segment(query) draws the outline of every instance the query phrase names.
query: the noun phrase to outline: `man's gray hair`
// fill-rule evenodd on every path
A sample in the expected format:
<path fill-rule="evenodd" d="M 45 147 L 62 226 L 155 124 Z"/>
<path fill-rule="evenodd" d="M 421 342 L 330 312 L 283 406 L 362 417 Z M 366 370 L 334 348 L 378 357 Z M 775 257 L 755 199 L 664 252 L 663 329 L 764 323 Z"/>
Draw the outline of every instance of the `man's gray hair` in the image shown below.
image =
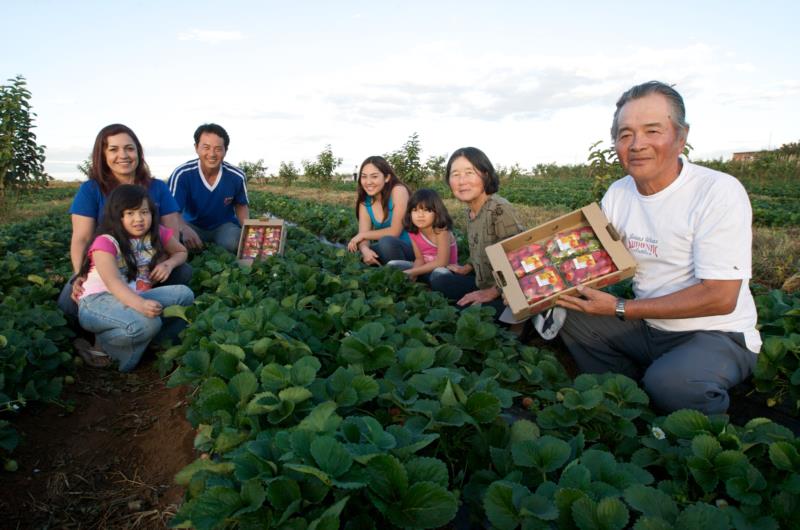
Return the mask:
<path fill-rule="evenodd" d="M 685 118 L 685 107 L 683 99 L 679 93 L 671 86 L 659 81 L 650 81 L 632 87 L 621 95 L 617 102 L 611 129 L 611 134 L 612 140 L 616 140 L 618 131 L 618 118 L 621 108 L 630 101 L 641 98 L 654 93 L 663 95 L 667 100 L 672 108 L 670 117 L 678 133 L 685 139 L 688 132 L 689 126 Z"/>

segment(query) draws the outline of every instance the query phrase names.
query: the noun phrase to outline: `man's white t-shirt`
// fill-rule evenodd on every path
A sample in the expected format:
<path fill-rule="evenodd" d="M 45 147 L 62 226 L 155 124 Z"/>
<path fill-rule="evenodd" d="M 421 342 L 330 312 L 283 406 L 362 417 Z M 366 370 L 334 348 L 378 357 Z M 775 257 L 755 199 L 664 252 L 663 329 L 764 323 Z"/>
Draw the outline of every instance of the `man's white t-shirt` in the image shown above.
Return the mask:
<path fill-rule="evenodd" d="M 743 333 L 748 349 L 758 353 L 761 345 L 760 335 L 756 329 L 757 312 L 749 287 L 751 272 L 752 211 L 747 193 L 739 181 L 730 175 L 693 164 L 682 157 L 683 166 L 678 178 L 662 191 L 652 195 L 639 194 L 632 176 L 627 176 L 613 183 L 602 200 L 602 209 L 622 237 L 626 246 L 637 261 L 637 270 L 633 280 L 635 297 L 645 299 L 666 295 L 697 284 L 702 280 L 742 280 L 736 308 L 731 314 L 704 317 L 677 319 L 647 319 L 648 323 L 658 329 L 668 331 L 713 330 Z"/>

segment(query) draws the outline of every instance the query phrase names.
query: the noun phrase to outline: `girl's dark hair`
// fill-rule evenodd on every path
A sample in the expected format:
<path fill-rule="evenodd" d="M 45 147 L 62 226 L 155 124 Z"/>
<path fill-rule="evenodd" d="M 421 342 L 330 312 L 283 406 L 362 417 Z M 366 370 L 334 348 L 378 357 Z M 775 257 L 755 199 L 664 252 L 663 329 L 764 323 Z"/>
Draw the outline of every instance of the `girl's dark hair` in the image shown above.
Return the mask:
<path fill-rule="evenodd" d="M 450 173 L 452 165 L 457 158 L 464 157 L 472 164 L 479 173 L 484 184 L 484 189 L 488 196 L 495 193 L 499 190 L 499 178 L 492 164 L 484 152 L 477 148 L 473 147 L 465 147 L 456 150 L 450 157 L 447 164 L 444 178 L 449 187 L 450 181 Z"/>
<path fill-rule="evenodd" d="M 437 192 L 431 189 L 424 188 L 416 191 L 411 197 L 409 201 L 407 211 L 403 220 L 404 227 L 408 232 L 417 233 L 419 229 L 412 223 L 412 212 L 416 207 L 421 207 L 434 213 L 433 228 L 437 230 L 452 230 L 453 225 L 453 221 L 440 197 Z"/>
<path fill-rule="evenodd" d="M 108 145 L 108 137 L 123 133 L 128 134 L 136 145 L 138 161 L 135 173 L 135 183 L 146 188 L 149 187 L 152 177 L 148 166 L 145 160 L 142 146 L 138 138 L 130 128 L 122 124 L 112 124 L 101 129 L 96 138 L 92 152 L 89 179 L 97 181 L 103 195 L 108 195 L 119 184 L 108 165 L 105 156 L 105 150 Z"/>
<path fill-rule="evenodd" d="M 380 156 L 370 156 L 362 163 L 358 173 L 358 192 L 355 207 L 356 218 L 358 219 L 359 215 L 359 205 L 365 202 L 368 196 L 361 183 L 361 173 L 367 164 L 372 164 L 385 176 L 389 176 L 389 180 L 384 186 L 380 193 L 380 200 L 384 216 L 381 222 L 385 221 L 388 217 L 389 213 L 389 209 L 388 205 L 393 188 L 398 185 L 408 189 L 407 187 L 399 178 L 392 167 L 386 159 Z"/>
<path fill-rule="evenodd" d="M 130 236 L 123 227 L 122 218 L 125 210 L 138 209 L 145 201 L 152 214 L 152 222 L 149 232 L 150 240 L 154 253 L 149 266 L 151 271 L 167 254 L 159 235 L 159 217 L 156 205 L 150 197 L 146 189 L 137 185 L 121 184 L 112 191 L 105 204 L 102 221 L 95 232 L 95 237 L 106 234 L 112 236 L 118 243 L 123 257 L 127 266 L 127 281 L 133 281 L 137 276 L 137 266 L 130 244 Z M 89 272 L 90 262 L 87 249 L 79 275 L 84 276 Z"/>

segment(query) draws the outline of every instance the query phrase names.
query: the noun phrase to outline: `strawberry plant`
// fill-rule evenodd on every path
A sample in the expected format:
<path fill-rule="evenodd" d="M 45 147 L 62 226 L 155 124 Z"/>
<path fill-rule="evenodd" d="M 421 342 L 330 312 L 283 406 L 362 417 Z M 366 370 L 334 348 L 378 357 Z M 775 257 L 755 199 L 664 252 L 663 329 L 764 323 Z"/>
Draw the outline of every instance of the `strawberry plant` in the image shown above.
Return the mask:
<path fill-rule="evenodd" d="M 450 525 L 460 509 L 461 524 L 502 528 L 792 528 L 800 523 L 800 443 L 789 430 L 761 418 L 736 427 L 726 419 L 683 410 L 661 418 L 649 409 L 646 393 L 624 375 L 581 376 L 571 381 L 551 352 L 520 345 L 512 334 L 495 326 L 484 308 L 457 311 L 441 297 L 388 268 L 367 268 L 343 249 L 321 243 L 311 232 L 291 227 L 286 254 L 240 269 L 227 252 L 210 249 L 193 260 L 196 303 L 184 312 L 190 323 L 179 344 L 162 353 L 157 363 L 172 385 L 188 385 L 194 388 L 188 418 L 196 428 L 195 447 L 206 455 L 180 471 L 175 480 L 185 487 L 185 501 L 170 524 L 176 528 L 377 528 L 436 528 Z M 4 372 L 0 392 L 7 413 L 31 399 L 55 399 L 69 363 L 63 350 L 70 334 L 54 306 L 55 286 L 69 270 L 68 239 L 57 216 L 0 230 L 0 293 L 0 358 Z M 797 299 L 778 291 L 757 297 L 765 348 L 756 379 L 781 398 L 793 399 Z M 337 242 L 356 228 L 351 210 L 253 193 L 253 206 L 280 214 Z M 5 416 L 0 422 L 0 449 L 7 469 L 17 464 L 6 455 L 19 443 Z M 44 242 L 34 250 L 27 247 L 29 239 Z M 526 410 L 514 406 L 525 399 Z"/>
<path fill-rule="evenodd" d="M 765 395 L 769 406 L 773 406 L 786 402 L 794 414 L 800 412 L 800 296 L 788 294 L 778 290 L 755 296 L 759 317 L 759 329 L 762 335 L 763 343 L 753 375 L 754 384 L 757 390 Z"/>
<path fill-rule="evenodd" d="M 64 233 L 62 221 L 55 216 L 4 226 L 0 230 L 0 344 L 0 412 L 7 418 L 18 412 L 30 401 L 52 401 L 57 399 L 61 392 L 64 374 L 72 370 L 73 361 L 68 349 L 72 334 L 55 302 L 64 272 L 69 269 L 68 257 L 69 235 Z M 6 418 L 0 421 L 0 454 L 9 454 L 16 446 L 18 440 L 11 424 Z M 30 241 L 38 242 L 33 248 Z"/>
<path fill-rule="evenodd" d="M 322 245 L 301 230 L 291 229 L 286 257 L 260 262 L 248 270 L 232 266 L 228 255 L 209 253 L 195 261 L 197 289 L 204 292 L 186 315 L 192 320 L 182 342 L 161 358 L 164 369 L 176 364 L 170 383 L 197 386 L 189 417 L 199 430 L 195 445 L 213 456 L 190 465 L 178 478 L 187 485 L 187 500 L 171 524 L 176 527 L 214 528 L 237 524 L 255 527 L 313 527 L 347 521 L 349 528 L 373 528 L 379 524 L 408 528 L 432 528 L 446 525 L 463 505 L 471 524 L 508 528 L 578 527 L 583 528 L 667 527 L 785 525 L 794 521 L 797 496 L 791 484 L 797 442 L 791 433 L 769 422 L 738 428 L 697 413 L 658 418 L 649 410 L 645 393 L 632 381 L 620 375 L 582 376 L 570 383 L 551 353 L 521 346 L 478 307 L 458 313 L 442 299 L 391 270 L 363 268 L 353 256 L 338 248 Z M 530 418 L 513 420 L 512 404 L 523 395 L 534 396 Z M 715 452 L 704 436 L 716 436 L 722 451 Z M 783 487 L 764 485 L 754 470 Z M 726 457 L 739 463 L 725 469 Z M 719 468 L 716 483 L 708 471 Z"/>
<path fill-rule="evenodd" d="M 308 235 L 292 229 L 285 258 L 260 262 L 251 269 L 232 267 L 228 256 L 209 253 L 195 261 L 197 289 L 205 292 L 186 314 L 192 321 L 181 343 L 160 358 L 164 369 L 177 362 L 169 384 L 191 384 L 197 387 L 189 418 L 198 429 L 197 447 L 214 455 L 214 465 L 244 458 L 244 447 L 261 440 L 276 444 L 269 451 L 282 455 L 257 483 L 238 475 L 236 466 L 205 468 L 188 480 L 187 501 L 172 524 L 202 527 L 209 502 L 224 505 L 210 526 L 251 519 L 244 511 L 250 489 L 268 492 L 259 512 L 267 520 L 288 522 L 302 517 L 309 524 L 339 502 L 342 519 L 384 520 L 399 527 L 436 528 L 452 519 L 459 504 L 454 485 L 466 483 L 462 462 L 474 456 L 476 444 L 489 448 L 484 431 L 506 425 L 500 414 L 519 394 L 499 381 L 522 385 L 534 380 L 540 387 L 567 380 L 554 357 L 531 348 L 518 353 L 513 336 L 498 330 L 485 310 L 475 308 L 459 314 L 439 296 L 408 282 L 402 273 L 388 269 L 365 270 L 353 256 L 340 249 L 322 246 Z M 271 483 L 296 484 L 298 507 L 287 513 L 289 503 L 269 501 Z M 480 363 L 487 358 L 496 360 L 490 368 Z"/>
<path fill-rule="evenodd" d="M 333 402 L 342 424 L 357 417 L 359 439 L 335 433 L 351 459 L 382 457 L 388 450 L 402 466 L 410 447 L 420 452 L 415 457 L 434 458 L 447 469 L 449 481 L 477 526 L 487 519 L 497 528 L 574 526 L 581 527 L 695 527 L 701 523 L 715 527 L 792 524 L 797 495 L 787 482 L 792 459 L 789 445 L 770 448 L 743 451 L 753 464 L 725 471 L 715 482 L 700 471 L 723 464 L 737 428 L 696 413 L 657 418 L 647 406 L 647 397 L 635 383 L 622 376 L 581 376 L 569 385 L 558 367 L 549 368 L 550 356 L 532 348 L 506 345 L 504 333 L 493 327 L 477 307 L 458 314 L 415 285 L 395 283 L 392 271 L 363 269 L 350 263 L 347 253 L 334 249 L 312 250 L 289 234 L 298 255 L 287 254 L 285 262 L 266 262 L 248 272 L 248 281 L 266 275 L 273 297 L 293 293 L 280 303 L 296 326 L 288 335 L 313 345 L 321 366 L 309 388 L 315 403 Z M 347 480 L 353 489 L 334 494 L 325 505 L 348 498 L 339 515 L 353 527 L 373 527 L 373 520 L 386 520 L 388 504 L 374 501 L 374 490 Z M 514 398 L 532 394 L 533 422 L 522 418 L 509 425 L 507 411 Z M 765 501 L 772 491 L 756 477 L 755 469 L 785 485 L 779 501 Z M 763 436 L 786 435 L 784 442 L 795 448 L 797 440 L 786 430 L 767 422 L 757 428 Z M 705 433 L 718 433 L 723 453 L 721 457 L 703 445 Z M 407 441 L 401 454 L 394 453 L 388 432 Z M 753 425 L 743 427 L 742 448 L 754 442 Z M 319 462 L 308 461 L 302 471 L 319 479 Z M 284 384 L 293 384 L 288 363 L 278 371 Z M 394 519 L 389 524 L 412 527 L 419 522 Z M 225 283 L 223 275 L 209 275 L 208 281 Z M 764 509 L 752 507 L 757 495 Z M 370 442 L 364 445 L 363 433 L 370 433 Z M 351 283 L 350 273 L 360 279 Z"/>

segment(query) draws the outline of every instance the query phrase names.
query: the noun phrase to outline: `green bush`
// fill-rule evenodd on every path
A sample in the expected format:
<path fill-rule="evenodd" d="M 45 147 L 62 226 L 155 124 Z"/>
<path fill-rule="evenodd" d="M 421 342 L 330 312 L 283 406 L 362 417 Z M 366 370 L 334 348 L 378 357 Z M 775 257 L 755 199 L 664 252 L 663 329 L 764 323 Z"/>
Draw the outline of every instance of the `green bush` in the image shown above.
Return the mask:
<path fill-rule="evenodd" d="M 327 145 L 317 157 L 316 162 L 304 161 L 302 163 L 305 175 L 309 180 L 319 185 L 327 187 L 333 182 L 333 177 L 335 169 L 342 163 L 342 159 L 333 156 L 331 145 Z"/>
<path fill-rule="evenodd" d="M 9 80 L 9 85 L 0 85 L 0 195 L 6 189 L 13 189 L 44 186 L 53 178 L 44 171 L 44 147 L 37 144 L 35 135 L 32 130 L 35 126 L 32 119 L 37 115 L 31 110 L 30 100 L 31 92 L 27 89 L 25 78 L 20 75 Z"/>
<path fill-rule="evenodd" d="M 278 175 L 278 179 L 283 183 L 290 186 L 299 178 L 299 174 L 298 170 L 291 161 L 287 163 L 282 161 L 279 168 Z"/>

